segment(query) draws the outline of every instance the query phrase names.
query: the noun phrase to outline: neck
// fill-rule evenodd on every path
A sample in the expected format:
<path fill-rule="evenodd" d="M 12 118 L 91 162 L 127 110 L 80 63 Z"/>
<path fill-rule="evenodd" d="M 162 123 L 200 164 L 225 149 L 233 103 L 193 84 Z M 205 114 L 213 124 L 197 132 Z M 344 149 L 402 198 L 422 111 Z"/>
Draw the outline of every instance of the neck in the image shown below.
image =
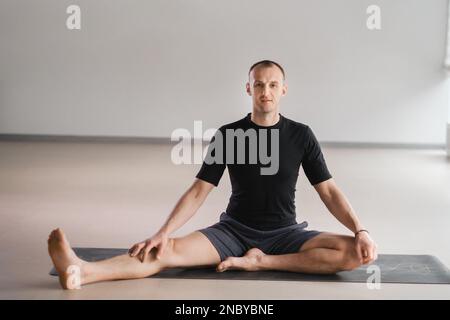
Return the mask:
<path fill-rule="evenodd" d="M 271 126 L 276 124 L 280 120 L 280 116 L 278 112 L 278 110 L 268 113 L 262 113 L 254 110 L 251 114 L 251 121 L 261 126 Z"/>

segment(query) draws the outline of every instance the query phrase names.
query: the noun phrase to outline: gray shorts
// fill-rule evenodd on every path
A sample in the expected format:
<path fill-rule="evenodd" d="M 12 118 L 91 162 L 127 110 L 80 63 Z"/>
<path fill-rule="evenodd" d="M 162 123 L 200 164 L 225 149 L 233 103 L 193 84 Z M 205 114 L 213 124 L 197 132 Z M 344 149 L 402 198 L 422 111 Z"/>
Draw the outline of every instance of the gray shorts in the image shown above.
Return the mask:
<path fill-rule="evenodd" d="M 296 224 L 268 231 L 258 230 L 245 225 L 239 222 L 223 212 L 218 223 L 198 231 L 203 233 L 211 242 L 218 252 L 222 261 L 230 256 L 239 257 L 244 255 L 250 248 L 258 248 L 267 254 L 274 255 L 286 254 L 298 252 L 301 246 L 308 240 L 321 233 L 321 232 L 313 230 L 306 230 L 308 223 L 305 221 L 300 224 Z"/>

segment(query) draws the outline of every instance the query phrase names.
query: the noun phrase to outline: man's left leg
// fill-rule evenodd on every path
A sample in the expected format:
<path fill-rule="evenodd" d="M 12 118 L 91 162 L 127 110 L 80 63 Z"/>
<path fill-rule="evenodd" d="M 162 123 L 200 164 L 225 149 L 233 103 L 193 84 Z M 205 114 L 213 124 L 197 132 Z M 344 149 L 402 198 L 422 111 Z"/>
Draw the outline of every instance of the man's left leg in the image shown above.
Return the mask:
<path fill-rule="evenodd" d="M 263 270 L 279 270 L 304 273 L 325 274 L 333 274 L 340 271 L 348 271 L 359 267 L 361 263 L 356 252 L 355 241 L 354 237 L 324 232 L 305 242 L 301 247 L 298 252 L 289 254 L 273 255 L 264 254 L 261 250 L 254 248 L 250 249 L 244 257 L 230 257 L 218 265 L 217 270 L 222 271 L 229 269 L 236 269 L 252 271 Z"/>

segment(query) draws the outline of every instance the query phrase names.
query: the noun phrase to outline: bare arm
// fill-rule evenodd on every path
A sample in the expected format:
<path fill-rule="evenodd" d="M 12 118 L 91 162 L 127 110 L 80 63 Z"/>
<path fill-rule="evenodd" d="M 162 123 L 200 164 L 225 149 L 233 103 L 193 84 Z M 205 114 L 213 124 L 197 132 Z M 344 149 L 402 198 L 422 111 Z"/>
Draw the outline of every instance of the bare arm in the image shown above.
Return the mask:
<path fill-rule="evenodd" d="M 197 178 L 192 185 L 183 195 L 178 201 L 176 205 L 159 231 L 151 237 L 145 240 L 135 244 L 129 249 L 129 254 L 133 257 L 139 255 L 141 262 L 144 262 L 151 249 L 155 247 L 158 248 L 157 258 L 160 259 L 165 250 L 168 240 L 169 234 L 173 232 L 186 223 L 195 213 L 202 204 L 214 186 L 214 185 L 203 181 Z"/>
<path fill-rule="evenodd" d="M 210 192 L 214 187 L 214 185 L 199 179 L 196 179 L 192 185 L 183 195 L 178 201 L 174 208 L 161 228 L 159 232 L 169 235 L 170 234 L 182 226 L 195 214 L 206 198 Z"/>
<path fill-rule="evenodd" d="M 354 233 L 365 228 L 362 225 L 349 202 L 341 190 L 337 186 L 334 180 L 331 177 L 330 179 L 321 183 L 314 185 L 315 189 L 319 193 L 320 197 L 329 210 L 337 219 L 339 221 Z M 377 259 L 377 246 L 367 232 L 359 232 L 355 237 L 357 253 L 362 263 L 365 264 Z"/>
<path fill-rule="evenodd" d="M 359 230 L 364 229 L 361 223 L 355 213 L 351 205 L 343 193 L 338 187 L 332 177 L 324 182 L 314 185 L 314 187 L 318 193 L 321 199 L 324 203 L 328 209 L 336 218 L 339 221 L 354 233 Z"/>

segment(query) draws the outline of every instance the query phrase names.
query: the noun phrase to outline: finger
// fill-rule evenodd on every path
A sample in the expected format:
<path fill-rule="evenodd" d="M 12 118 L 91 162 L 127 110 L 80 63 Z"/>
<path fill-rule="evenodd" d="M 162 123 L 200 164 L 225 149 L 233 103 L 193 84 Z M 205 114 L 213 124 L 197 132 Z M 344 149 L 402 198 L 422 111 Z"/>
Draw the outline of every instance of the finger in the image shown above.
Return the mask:
<path fill-rule="evenodd" d="M 166 243 L 161 243 L 161 245 L 159 247 L 157 254 L 157 258 L 158 260 L 161 259 L 165 251 Z"/>
<path fill-rule="evenodd" d="M 368 254 L 367 261 L 369 263 L 373 261 L 374 261 L 375 253 L 375 247 L 373 246 L 369 246 L 371 247 L 367 249 Z"/>
<path fill-rule="evenodd" d="M 131 256 L 136 246 L 136 244 L 135 244 L 128 250 L 128 254 Z"/>
<path fill-rule="evenodd" d="M 370 252 L 370 257 L 373 262 L 375 254 L 375 249 L 372 245 Z"/>
<path fill-rule="evenodd" d="M 363 263 L 364 260 L 362 255 L 361 248 L 361 247 L 358 243 L 356 246 L 356 250 L 358 258 L 361 263 Z"/>
<path fill-rule="evenodd" d="M 366 248 L 364 248 L 363 251 L 363 256 L 365 261 L 363 262 L 366 264 L 370 262 L 371 260 L 371 253 L 370 249 Z"/>
<path fill-rule="evenodd" d="M 368 251 L 364 251 L 364 249 L 362 254 L 363 256 L 363 264 L 367 264 L 370 260 L 370 258 L 367 252 Z"/>
<path fill-rule="evenodd" d="M 364 257 L 368 257 L 369 253 L 368 255 L 368 248 L 365 246 L 363 246 L 361 251 L 362 251 L 363 258 Z"/>
<path fill-rule="evenodd" d="M 374 245 L 372 252 L 372 257 L 374 261 L 377 259 L 377 251 L 375 246 Z"/>
<path fill-rule="evenodd" d="M 133 257 L 137 255 L 140 252 L 144 245 L 143 243 L 139 243 L 139 245 L 138 243 L 136 247 L 135 245 L 135 247 L 132 254 Z"/>
<path fill-rule="evenodd" d="M 372 253 L 371 248 L 366 248 L 364 251 L 363 255 L 366 257 L 367 261 L 371 261 L 370 260 L 372 256 Z"/>
<path fill-rule="evenodd" d="M 147 247 L 147 244 L 145 245 L 144 246 L 139 253 L 139 257 L 138 257 L 141 262 L 145 261 L 144 260 L 145 251 Z"/>
<path fill-rule="evenodd" d="M 144 243 L 140 243 L 135 249 L 133 253 L 133 256 L 138 256 L 141 252 L 143 247 L 144 249 L 145 245 Z"/>
<path fill-rule="evenodd" d="M 148 244 L 143 250 L 142 258 L 141 262 L 144 262 L 146 259 L 148 255 L 148 254 L 153 247 L 153 245 L 152 244 Z"/>
<path fill-rule="evenodd" d="M 130 250 L 130 256 L 133 256 L 138 247 L 139 244 L 134 244 Z"/>

